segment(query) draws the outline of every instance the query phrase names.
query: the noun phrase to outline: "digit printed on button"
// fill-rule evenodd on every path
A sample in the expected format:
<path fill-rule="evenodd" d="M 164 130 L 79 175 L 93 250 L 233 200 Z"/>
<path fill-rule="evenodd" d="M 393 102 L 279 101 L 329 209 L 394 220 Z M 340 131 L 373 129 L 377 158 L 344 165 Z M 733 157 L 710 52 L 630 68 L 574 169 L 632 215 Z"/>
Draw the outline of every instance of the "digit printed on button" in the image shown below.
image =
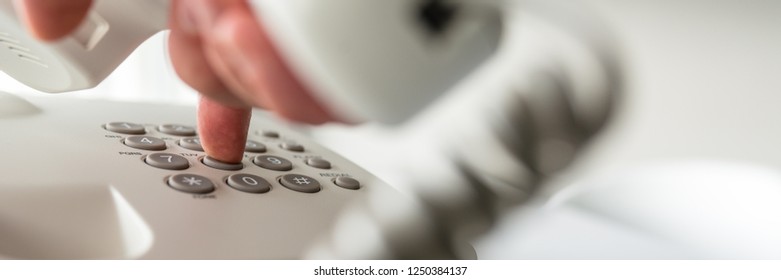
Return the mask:
<path fill-rule="evenodd" d="M 268 192 L 271 188 L 270 183 L 261 177 L 254 175 L 241 173 L 243 174 L 234 174 L 228 177 L 226 181 L 230 187 L 240 191 L 252 193 L 263 193 Z"/>
<path fill-rule="evenodd" d="M 253 159 L 253 163 L 263 168 L 271 170 L 280 171 L 288 171 L 292 169 L 292 162 L 286 159 L 281 157 L 264 155 L 262 156 L 257 156 Z"/>
<path fill-rule="evenodd" d="M 164 169 L 175 170 L 181 170 L 189 168 L 189 161 L 185 158 L 181 156 L 173 154 L 167 153 L 153 153 L 145 157 L 144 162 L 151 166 Z"/>
<path fill-rule="evenodd" d="M 124 139 L 123 143 L 127 146 L 139 149 L 150 150 L 165 150 L 166 146 L 165 142 L 161 139 L 155 137 L 147 136 L 131 136 Z"/>

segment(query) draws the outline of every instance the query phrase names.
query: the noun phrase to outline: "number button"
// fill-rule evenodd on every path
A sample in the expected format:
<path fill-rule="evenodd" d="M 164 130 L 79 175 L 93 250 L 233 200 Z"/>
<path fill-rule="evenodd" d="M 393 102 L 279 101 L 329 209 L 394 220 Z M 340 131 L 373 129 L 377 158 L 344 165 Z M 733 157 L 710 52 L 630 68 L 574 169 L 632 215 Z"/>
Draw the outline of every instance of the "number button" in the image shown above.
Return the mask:
<path fill-rule="evenodd" d="M 305 150 L 304 146 L 300 144 L 293 142 L 291 142 L 287 141 L 289 142 L 284 142 L 280 144 L 280 147 L 286 150 L 296 152 L 304 152 Z"/>
<path fill-rule="evenodd" d="M 199 151 L 203 152 L 204 150 L 202 146 L 199 138 L 195 137 L 190 137 L 192 138 L 184 138 L 178 141 L 178 144 L 182 147 L 192 150 Z"/>
<path fill-rule="evenodd" d="M 253 163 L 263 168 L 278 171 L 288 171 L 292 169 L 292 164 L 289 160 L 279 157 L 273 156 L 269 156 L 263 155 L 265 156 L 258 156 L 253 159 Z"/>
<path fill-rule="evenodd" d="M 172 135 L 181 136 L 192 136 L 196 135 L 196 130 L 194 127 L 181 125 L 171 124 L 165 124 L 159 126 L 158 129 L 160 132 Z"/>
<path fill-rule="evenodd" d="M 247 174 L 235 174 L 228 177 L 227 182 L 228 185 L 233 188 L 240 191 L 252 193 L 264 193 L 270 191 L 271 187 L 270 183 L 266 180 L 261 177 L 255 175 Z"/>
<path fill-rule="evenodd" d="M 255 153 L 262 153 L 266 152 L 266 146 L 263 144 L 255 141 L 249 140 L 246 143 L 245 147 L 245 151 Z"/>
<path fill-rule="evenodd" d="M 189 168 L 189 163 L 187 159 L 181 156 L 173 154 L 167 153 L 152 153 L 144 159 L 145 163 L 157 168 L 173 170 L 183 170 Z"/>
<path fill-rule="evenodd" d="M 104 125 L 105 129 L 113 132 L 127 134 L 144 134 L 145 130 L 143 126 L 139 124 L 124 122 L 112 122 Z"/>
<path fill-rule="evenodd" d="M 126 138 L 123 142 L 126 145 L 130 147 L 146 150 L 165 150 L 166 146 L 165 142 L 161 139 L 155 137 L 145 136 L 131 136 Z"/>
<path fill-rule="evenodd" d="M 237 163 L 228 163 L 222 162 L 212 158 L 209 156 L 204 156 L 201 161 L 206 165 L 213 168 L 225 170 L 240 170 L 244 167 L 242 163 L 241 162 Z"/>

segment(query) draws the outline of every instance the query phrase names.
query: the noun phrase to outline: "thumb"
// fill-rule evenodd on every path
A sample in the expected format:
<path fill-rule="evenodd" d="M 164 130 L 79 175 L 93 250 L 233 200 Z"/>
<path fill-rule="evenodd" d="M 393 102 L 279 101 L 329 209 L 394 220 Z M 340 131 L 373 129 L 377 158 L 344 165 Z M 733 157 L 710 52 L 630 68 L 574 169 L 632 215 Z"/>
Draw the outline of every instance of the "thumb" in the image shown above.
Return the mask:
<path fill-rule="evenodd" d="M 15 0 L 14 3 L 23 21 L 32 33 L 35 36 L 42 40 L 49 41 L 53 41 L 61 38 L 67 35 L 77 28 L 86 16 L 92 3 L 92 0 Z"/>

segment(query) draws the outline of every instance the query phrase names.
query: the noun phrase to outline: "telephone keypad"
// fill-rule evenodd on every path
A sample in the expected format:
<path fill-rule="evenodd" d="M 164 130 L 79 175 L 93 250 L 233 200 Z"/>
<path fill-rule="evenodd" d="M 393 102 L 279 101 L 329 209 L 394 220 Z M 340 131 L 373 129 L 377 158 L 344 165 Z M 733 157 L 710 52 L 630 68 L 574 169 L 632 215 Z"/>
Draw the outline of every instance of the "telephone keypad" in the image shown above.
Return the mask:
<path fill-rule="evenodd" d="M 262 155 L 245 154 L 245 162 L 234 164 L 221 162 L 205 155 L 185 151 L 181 149 L 200 152 L 204 151 L 195 127 L 175 124 L 165 124 L 156 126 L 122 122 L 110 122 L 102 126 L 105 130 L 125 134 L 142 134 L 127 136 L 121 140 L 124 145 L 141 150 L 169 152 L 154 152 L 141 156 L 142 162 L 152 167 L 168 170 L 189 170 L 190 173 L 169 175 L 163 179 L 170 188 L 183 192 L 195 194 L 205 194 L 215 191 L 220 183 L 240 192 L 259 194 L 270 192 L 275 184 L 296 192 L 311 193 L 320 192 L 324 187 L 319 180 L 310 176 L 334 168 L 330 162 L 289 138 L 280 136 L 279 132 L 267 130 L 259 131 L 255 134 L 263 137 L 247 141 L 245 147 L 246 153 L 261 153 Z M 344 172 L 337 169 L 319 175 L 332 178 L 325 181 L 342 189 L 355 190 L 360 189 L 360 183 L 348 175 L 333 177 L 334 172 Z M 226 172 L 242 171 L 241 173 L 227 174 L 220 178 L 210 178 L 195 173 L 202 169 L 195 165 L 200 165 Z M 295 165 L 290 159 L 294 158 L 303 164 Z M 289 171 L 293 173 L 275 173 Z M 246 165 L 247 160 L 253 164 Z M 182 152 L 174 152 L 177 148 Z M 173 144 L 169 147 L 168 140 Z"/>

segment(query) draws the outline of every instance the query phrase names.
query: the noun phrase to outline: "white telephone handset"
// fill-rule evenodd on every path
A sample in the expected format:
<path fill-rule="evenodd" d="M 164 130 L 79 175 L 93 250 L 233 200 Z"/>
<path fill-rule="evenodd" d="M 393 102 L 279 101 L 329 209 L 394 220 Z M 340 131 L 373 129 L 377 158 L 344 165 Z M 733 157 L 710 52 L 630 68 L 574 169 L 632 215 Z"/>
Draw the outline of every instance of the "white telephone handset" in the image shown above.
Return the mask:
<path fill-rule="evenodd" d="M 315 89 L 321 100 L 346 118 L 356 120 L 377 120 L 390 123 L 398 123 L 412 116 L 456 84 L 494 53 L 499 44 L 503 26 L 500 8 L 491 1 L 408 0 L 367 2 L 362 0 L 313 1 L 307 0 L 277 1 L 273 0 L 253 0 L 253 4 L 261 21 L 265 23 L 280 49 L 297 73 Z"/>
<path fill-rule="evenodd" d="M 166 27 L 168 1 L 154 0 L 126 1 L 94 1 L 94 6 L 82 25 L 70 36 L 55 43 L 44 44 L 31 37 L 19 20 L 15 11 L 13 1 L 0 1 L 0 69 L 19 81 L 35 89 L 46 92 L 64 92 L 92 88 L 101 82 L 141 44 L 148 38 Z"/>

